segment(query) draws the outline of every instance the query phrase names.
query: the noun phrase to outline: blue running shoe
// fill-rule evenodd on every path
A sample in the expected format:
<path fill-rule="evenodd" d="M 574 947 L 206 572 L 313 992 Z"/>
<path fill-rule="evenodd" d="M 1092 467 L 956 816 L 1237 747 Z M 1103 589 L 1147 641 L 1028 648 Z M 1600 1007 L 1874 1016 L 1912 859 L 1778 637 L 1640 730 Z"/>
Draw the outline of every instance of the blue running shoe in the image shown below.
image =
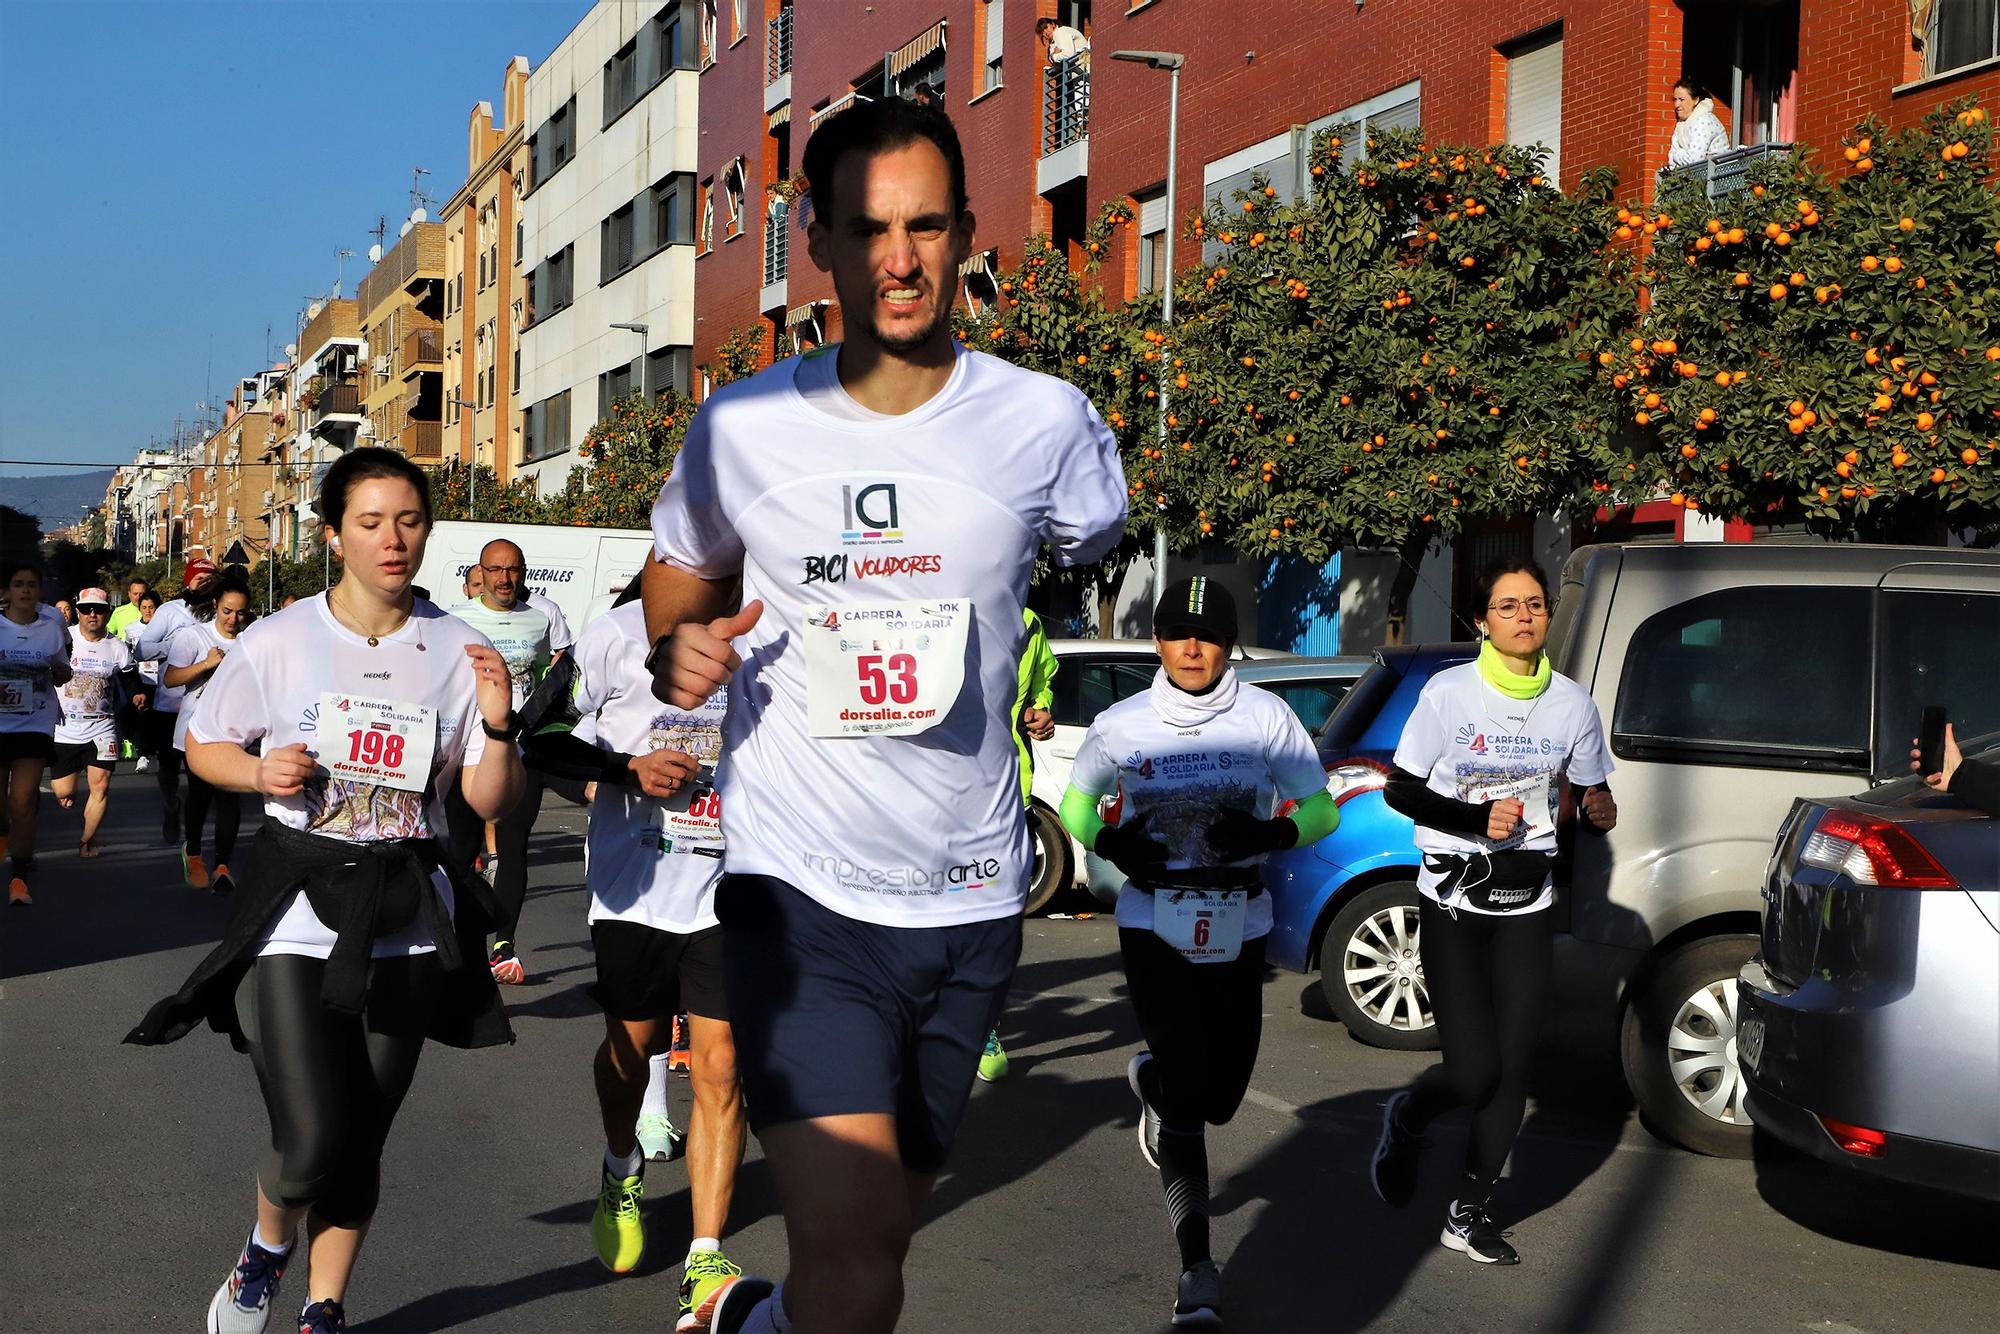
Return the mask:
<path fill-rule="evenodd" d="M 300 1314 L 299 1334 L 345 1334 L 344 1307 L 340 1302 L 329 1299 L 308 1304 Z"/>
<path fill-rule="evenodd" d="M 280 1255 L 265 1249 L 253 1239 L 247 1241 L 239 1259 L 229 1276 L 213 1296 L 207 1315 L 206 1334 L 263 1334 L 267 1329 L 272 1302 L 278 1291 L 290 1252 Z"/>

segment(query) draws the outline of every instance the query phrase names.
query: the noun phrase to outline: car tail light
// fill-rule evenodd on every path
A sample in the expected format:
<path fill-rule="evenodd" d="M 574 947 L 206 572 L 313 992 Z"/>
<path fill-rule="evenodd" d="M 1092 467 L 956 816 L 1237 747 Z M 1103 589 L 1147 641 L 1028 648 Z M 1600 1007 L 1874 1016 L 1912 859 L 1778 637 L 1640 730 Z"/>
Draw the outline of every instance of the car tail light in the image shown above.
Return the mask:
<path fill-rule="evenodd" d="M 1348 758 L 1327 767 L 1328 790 L 1338 806 L 1363 793 L 1383 790 L 1390 770 L 1387 765 L 1364 758 Z"/>
<path fill-rule="evenodd" d="M 1857 884 L 1908 889 L 1957 888 L 1957 882 L 1904 828 L 1890 821 L 1841 811 L 1828 811 L 1806 841 L 1799 855 L 1801 863 L 1841 874 Z"/>
<path fill-rule="evenodd" d="M 1851 1155 L 1869 1158 L 1881 1158 L 1887 1154 L 1886 1134 L 1882 1131 L 1855 1125 L 1820 1114 L 1816 1117 L 1838 1148 Z"/>

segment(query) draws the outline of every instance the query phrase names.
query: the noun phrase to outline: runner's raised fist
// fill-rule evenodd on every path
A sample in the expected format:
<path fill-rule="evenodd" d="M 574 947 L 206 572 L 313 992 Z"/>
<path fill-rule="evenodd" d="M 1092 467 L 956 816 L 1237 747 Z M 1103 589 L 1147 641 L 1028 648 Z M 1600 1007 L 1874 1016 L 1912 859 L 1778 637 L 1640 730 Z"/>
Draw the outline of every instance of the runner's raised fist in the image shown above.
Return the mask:
<path fill-rule="evenodd" d="M 699 708 L 742 664 L 730 642 L 753 628 L 765 609 L 761 600 L 752 601 L 736 613 L 703 624 L 690 622 L 674 627 L 664 658 L 656 663 L 654 694 L 677 708 L 688 710 Z"/>

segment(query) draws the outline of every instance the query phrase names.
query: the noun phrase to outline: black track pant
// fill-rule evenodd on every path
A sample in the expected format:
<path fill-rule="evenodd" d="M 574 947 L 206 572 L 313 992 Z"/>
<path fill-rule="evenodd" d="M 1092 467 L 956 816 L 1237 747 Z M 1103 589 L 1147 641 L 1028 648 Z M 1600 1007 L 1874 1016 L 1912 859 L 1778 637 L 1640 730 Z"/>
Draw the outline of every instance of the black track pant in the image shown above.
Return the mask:
<path fill-rule="evenodd" d="M 1153 1057 L 1157 1081 L 1153 1103 L 1166 1129 L 1198 1132 L 1205 1124 L 1222 1125 L 1233 1117 L 1250 1082 L 1261 1038 L 1262 986 L 1266 939 L 1244 940 L 1239 958 L 1227 963 L 1192 963 L 1152 932 L 1121 927 L 1119 937 L 1125 972 L 1141 1035 Z"/>
<path fill-rule="evenodd" d="M 236 998 L 271 1124 L 271 1142 L 259 1165 L 258 1180 L 266 1199 L 288 1208 L 310 1205 L 322 1221 L 353 1228 L 371 1219 L 379 1199 L 381 1155 L 390 1127 L 415 1073 L 438 992 L 440 973 L 433 953 L 372 961 L 363 1014 L 345 1015 L 325 1008 L 319 998 L 326 962 L 305 956 L 269 955 L 256 960 Z"/>
<path fill-rule="evenodd" d="M 140 748 L 153 758 L 157 785 L 168 808 L 172 809 L 179 801 L 178 784 L 183 765 L 183 754 L 173 743 L 173 733 L 178 716 L 176 712 L 149 709 L 141 713 L 144 740 Z"/>
<path fill-rule="evenodd" d="M 536 769 L 527 768 L 525 787 L 520 802 L 509 815 L 497 823 L 494 841 L 499 864 L 494 884 L 494 893 L 499 905 L 495 933 L 495 940 L 515 941 L 525 897 L 527 876 L 526 857 L 529 837 L 540 811 L 543 795 L 543 777 Z"/>
<path fill-rule="evenodd" d="M 1457 1106 L 1470 1106 L 1473 1116 L 1465 1169 L 1474 1184 L 1461 1200 L 1484 1200 L 1497 1180 L 1521 1127 L 1531 1064 L 1543 1019 L 1551 972 L 1553 913 L 1545 909 L 1506 917 L 1461 911 L 1454 916 L 1425 897 L 1420 903 L 1421 939 L 1425 983 L 1437 1022 L 1443 1059 L 1419 1076 L 1401 1119 L 1408 1129 L 1419 1132 L 1435 1117 Z"/>
<path fill-rule="evenodd" d="M 187 773 L 187 793 L 182 809 L 185 853 L 190 856 L 201 855 L 203 829 L 212 808 L 214 815 L 214 852 L 217 865 L 227 864 L 233 853 L 241 823 L 241 803 L 239 794 L 217 788 L 195 775 L 190 767 Z"/>

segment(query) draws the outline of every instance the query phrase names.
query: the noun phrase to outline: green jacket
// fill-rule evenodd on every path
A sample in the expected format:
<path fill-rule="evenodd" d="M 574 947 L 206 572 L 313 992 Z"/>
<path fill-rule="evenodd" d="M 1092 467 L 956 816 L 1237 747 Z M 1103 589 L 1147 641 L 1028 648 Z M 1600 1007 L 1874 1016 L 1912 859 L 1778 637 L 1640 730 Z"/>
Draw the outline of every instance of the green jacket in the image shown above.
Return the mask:
<path fill-rule="evenodd" d="M 113 609 L 107 622 L 106 631 L 111 637 L 123 639 L 124 627 L 140 619 L 140 610 L 135 602 L 126 602 Z"/>
<path fill-rule="evenodd" d="M 1018 687 L 1013 710 L 1013 727 L 1019 753 L 1023 803 L 1027 804 L 1032 788 L 1034 760 L 1030 743 L 1021 725 L 1021 715 L 1028 708 L 1049 709 L 1053 702 L 1053 683 L 1058 667 L 1043 626 L 1035 612 L 1024 608 L 1024 621 L 1028 631 L 1028 638 L 1019 664 Z"/>

